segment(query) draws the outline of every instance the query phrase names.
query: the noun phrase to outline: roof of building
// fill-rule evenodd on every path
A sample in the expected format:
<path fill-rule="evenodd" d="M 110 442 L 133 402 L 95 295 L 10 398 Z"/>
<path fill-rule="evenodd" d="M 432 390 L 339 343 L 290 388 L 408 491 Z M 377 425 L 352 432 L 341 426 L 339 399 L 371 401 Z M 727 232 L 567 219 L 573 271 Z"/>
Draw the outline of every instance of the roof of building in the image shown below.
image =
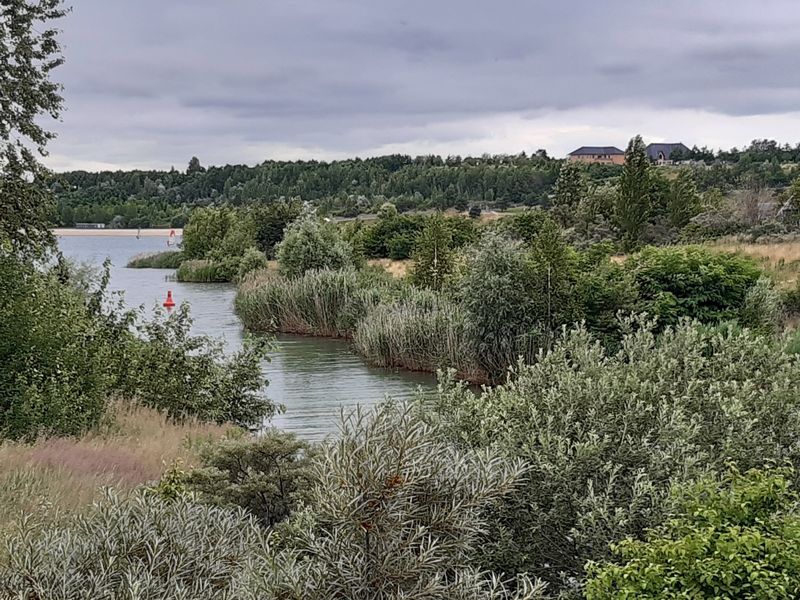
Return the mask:
<path fill-rule="evenodd" d="M 660 152 L 664 157 L 668 161 L 672 152 L 679 149 L 685 152 L 689 152 L 689 148 L 682 143 L 678 142 L 679 143 L 654 143 L 650 144 L 646 147 L 646 151 L 649 157 L 654 160 L 658 159 Z"/>
<path fill-rule="evenodd" d="M 614 146 L 593 147 L 595 146 L 583 146 L 569 153 L 569 156 L 586 155 L 621 155 L 625 152 Z"/>

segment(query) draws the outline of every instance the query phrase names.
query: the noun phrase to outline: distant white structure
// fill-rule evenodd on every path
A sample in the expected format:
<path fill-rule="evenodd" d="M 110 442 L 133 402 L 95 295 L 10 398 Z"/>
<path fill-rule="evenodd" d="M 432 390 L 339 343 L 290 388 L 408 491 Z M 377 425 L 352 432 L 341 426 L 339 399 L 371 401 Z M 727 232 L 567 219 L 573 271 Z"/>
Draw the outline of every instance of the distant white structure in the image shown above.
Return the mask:
<path fill-rule="evenodd" d="M 81 229 L 105 229 L 105 223 L 76 223 L 74 228 Z"/>

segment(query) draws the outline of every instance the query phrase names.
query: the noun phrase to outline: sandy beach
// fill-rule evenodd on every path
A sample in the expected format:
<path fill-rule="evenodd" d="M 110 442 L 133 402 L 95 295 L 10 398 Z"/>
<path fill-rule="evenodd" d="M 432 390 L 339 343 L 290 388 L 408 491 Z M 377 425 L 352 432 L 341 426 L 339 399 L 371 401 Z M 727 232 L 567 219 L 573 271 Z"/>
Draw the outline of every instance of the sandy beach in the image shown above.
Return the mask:
<path fill-rule="evenodd" d="M 139 230 L 135 229 L 88 229 L 66 228 L 56 228 L 52 230 L 56 236 L 65 237 L 81 236 L 104 237 L 111 237 L 118 236 L 133 237 L 138 234 L 142 237 L 168 237 L 171 231 L 175 231 L 175 236 L 179 237 L 183 234 L 183 229 L 143 229 Z"/>

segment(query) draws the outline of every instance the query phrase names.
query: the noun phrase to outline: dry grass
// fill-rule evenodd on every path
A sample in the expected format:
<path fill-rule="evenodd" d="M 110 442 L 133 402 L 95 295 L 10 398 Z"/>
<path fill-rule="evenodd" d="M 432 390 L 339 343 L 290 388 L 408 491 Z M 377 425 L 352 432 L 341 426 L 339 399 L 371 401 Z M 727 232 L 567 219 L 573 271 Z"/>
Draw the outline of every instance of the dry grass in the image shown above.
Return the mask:
<path fill-rule="evenodd" d="M 203 442 L 235 432 L 233 428 L 197 423 L 178 425 L 170 422 L 161 414 L 151 409 L 118 405 L 111 411 L 109 422 L 99 430 L 79 439 L 61 438 L 43 439 L 33 444 L 7 443 L 0 445 L 0 533 L 23 514 L 35 514 L 43 508 L 53 507 L 66 514 L 77 512 L 99 497 L 102 488 L 110 486 L 124 490 L 158 479 L 165 467 L 179 461 L 188 467 L 197 463 L 197 448 Z"/>
<path fill-rule="evenodd" d="M 710 247 L 719 251 L 739 253 L 753 258 L 760 263 L 763 268 L 774 276 L 779 283 L 788 287 L 796 284 L 800 278 L 800 242 L 789 242 L 766 244 L 761 244 L 727 241 L 711 244 Z"/>
<path fill-rule="evenodd" d="M 394 260 L 386 258 L 384 259 L 371 259 L 367 262 L 372 266 L 379 266 L 381 267 L 395 278 L 400 278 L 405 277 L 410 269 L 412 262 L 411 260 Z"/>

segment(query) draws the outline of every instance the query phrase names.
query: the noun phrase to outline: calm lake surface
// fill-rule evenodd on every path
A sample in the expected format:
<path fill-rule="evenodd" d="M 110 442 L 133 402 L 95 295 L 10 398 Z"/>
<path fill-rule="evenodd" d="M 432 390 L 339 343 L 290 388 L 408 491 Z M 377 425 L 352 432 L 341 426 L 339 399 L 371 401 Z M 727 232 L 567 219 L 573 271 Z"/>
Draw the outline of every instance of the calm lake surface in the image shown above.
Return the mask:
<path fill-rule="evenodd" d="M 343 341 L 295 336 L 279 336 L 271 360 L 262 366 L 269 383 L 267 394 L 272 400 L 285 406 L 286 412 L 273 418 L 272 424 L 294 432 L 305 439 L 319 440 L 335 431 L 340 408 L 371 404 L 388 396 L 399 399 L 412 396 L 421 388 L 428 391 L 436 387 L 432 375 L 393 371 L 368 367 L 351 351 L 348 343 Z M 239 349 L 243 335 L 243 328 L 233 309 L 235 286 L 228 284 L 195 284 L 170 281 L 173 271 L 154 269 L 129 269 L 125 267 L 129 259 L 138 254 L 167 250 L 167 237 L 103 236 L 60 236 L 58 244 L 64 255 L 78 262 L 99 265 L 108 257 L 112 261 L 110 290 L 122 292 L 126 304 L 132 308 L 143 304 L 148 311 L 160 305 L 169 289 L 177 303 L 188 302 L 194 319 L 193 332 L 222 339 L 230 352 Z"/>

